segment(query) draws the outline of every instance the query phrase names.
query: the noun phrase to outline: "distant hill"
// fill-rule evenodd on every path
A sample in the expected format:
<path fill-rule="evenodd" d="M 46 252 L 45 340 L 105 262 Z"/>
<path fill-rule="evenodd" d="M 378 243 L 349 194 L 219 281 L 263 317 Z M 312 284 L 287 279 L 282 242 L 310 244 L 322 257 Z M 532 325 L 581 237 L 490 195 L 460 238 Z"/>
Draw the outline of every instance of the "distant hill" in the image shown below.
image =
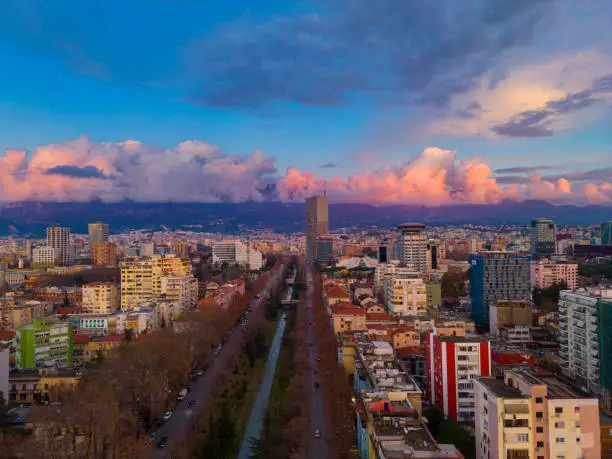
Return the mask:
<path fill-rule="evenodd" d="M 232 203 L 146 203 L 127 201 L 112 203 L 94 201 L 81 203 L 23 202 L 0 205 L 0 235 L 17 234 L 43 235 L 44 227 L 53 223 L 71 227 L 75 233 L 87 233 L 87 223 L 100 220 L 109 223 L 113 232 L 149 228 L 189 229 L 188 225 L 198 225 L 194 230 L 216 232 L 237 232 L 245 228 L 264 228 L 287 233 L 304 231 L 304 203 L 256 202 Z M 585 206 L 562 205 L 558 206 L 542 201 L 508 202 L 492 205 L 449 205 L 434 207 L 401 205 L 379 206 L 364 204 L 331 204 L 329 209 L 331 229 L 353 226 L 365 228 L 373 226 L 392 226 L 405 221 L 419 221 L 429 225 L 472 224 L 527 224 L 530 219 L 540 217 L 551 218 L 558 223 L 573 224 L 593 224 L 612 219 L 612 206 L 589 205 Z"/>

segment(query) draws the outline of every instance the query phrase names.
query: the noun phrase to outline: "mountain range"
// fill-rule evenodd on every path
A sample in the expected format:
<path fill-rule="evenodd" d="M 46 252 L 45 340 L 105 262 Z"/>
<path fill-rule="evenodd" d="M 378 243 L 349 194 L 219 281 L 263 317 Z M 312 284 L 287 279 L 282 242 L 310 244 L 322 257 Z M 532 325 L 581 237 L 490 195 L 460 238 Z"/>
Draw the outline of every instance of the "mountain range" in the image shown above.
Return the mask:
<path fill-rule="evenodd" d="M 108 203 L 97 200 L 88 202 L 31 202 L 6 203 L 0 205 L 0 235 L 23 235 L 42 236 L 45 227 L 53 224 L 70 227 L 76 233 L 86 233 L 88 222 L 102 221 L 110 224 L 113 233 L 136 229 L 190 229 L 198 231 L 235 233 L 250 228 L 269 229 L 277 232 L 290 233 L 304 231 L 304 203 L 258 202 L 228 203 L 152 203 L 128 201 Z M 612 206 L 596 205 L 579 206 L 569 205 L 556 205 L 543 201 L 527 201 L 521 202 L 508 201 L 497 204 L 485 205 L 470 204 L 448 205 L 433 207 L 407 205 L 333 204 L 329 205 L 330 227 L 334 229 L 345 227 L 391 227 L 405 221 L 418 221 L 430 225 L 460 225 L 464 224 L 507 225 L 526 225 L 533 218 L 550 218 L 561 224 L 594 224 L 612 219 Z"/>

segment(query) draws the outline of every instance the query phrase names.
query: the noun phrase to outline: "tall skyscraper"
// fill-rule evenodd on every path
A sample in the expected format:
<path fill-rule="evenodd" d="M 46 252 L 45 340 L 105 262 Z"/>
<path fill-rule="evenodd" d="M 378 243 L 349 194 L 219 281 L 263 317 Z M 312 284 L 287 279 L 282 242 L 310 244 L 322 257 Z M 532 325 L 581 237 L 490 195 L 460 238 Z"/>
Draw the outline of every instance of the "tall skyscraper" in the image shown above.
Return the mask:
<path fill-rule="evenodd" d="M 609 222 L 603 222 L 601 225 L 601 229 L 600 233 L 601 243 L 603 245 L 612 245 L 612 221 L 607 221 Z"/>
<path fill-rule="evenodd" d="M 531 221 L 531 253 L 538 256 L 547 256 L 552 254 L 555 252 L 556 242 L 556 228 L 553 220 L 540 218 Z"/>
<path fill-rule="evenodd" d="M 498 251 L 482 251 L 477 254 L 470 256 L 470 275 L 471 307 L 472 317 L 476 324 L 483 327 L 489 327 L 489 305 L 495 300 L 518 300 L 531 301 L 530 268 L 531 256 L 514 252 Z"/>
<path fill-rule="evenodd" d="M 320 196 L 316 196 L 306 199 L 305 205 L 306 213 L 306 252 L 307 260 L 314 263 L 316 261 L 317 243 L 317 237 L 326 235 L 329 231 L 328 198 L 325 194 Z"/>
<path fill-rule="evenodd" d="M 397 242 L 400 262 L 426 277 L 427 274 L 427 250 L 428 240 L 425 231 L 425 225 L 421 223 L 406 223 L 396 226 L 400 233 Z"/>
<path fill-rule="evenodd" d="M 89 236 L 89 242 L 90 246 L 97 243 L 103 243 L 108 241 L 109 229 L 109 225 L 101 222 L 94 223 L 90 223 L 88 226 Z"/>
<path fill-rule="evenodd" d="M 69 266 L 72 262 L 72 254 L 71 239 L 70 237 L 71 233 L 70 228 L 52 226 L 46 229 L 46 234 L 47 246 L 55 248 L 58 252 L 57 256 L 58 256 L 60 264 L 64 266 Z"/>

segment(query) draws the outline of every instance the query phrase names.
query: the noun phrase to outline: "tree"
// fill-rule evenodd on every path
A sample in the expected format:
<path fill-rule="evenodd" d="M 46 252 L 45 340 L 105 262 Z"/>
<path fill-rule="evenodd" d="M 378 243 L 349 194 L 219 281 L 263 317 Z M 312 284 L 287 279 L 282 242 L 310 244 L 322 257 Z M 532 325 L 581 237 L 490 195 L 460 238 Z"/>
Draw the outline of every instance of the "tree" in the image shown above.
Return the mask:
<path fill-rule="evenodd" d="M 126 342 L 131 342 L 133 337 L 133 329 L 129 328 L 126 327 L 124 331 L 124 337 Z"/>
<path fill-rule="evenodd" d="M 166 321 L 165 316 L 162 316 L 161 327 L 162 328 L 166 328 Z"/>
<path fill-rule="evenodd" d="M 560 291 L 568 289 L 567 283 L 563 281 L 558 283 L 553 283 L 550 287 L 542 289 L 538 288 L 537 287 L 533 289 L 533 302 L 538 306 L 542 308 L 549 309 L 556 309 L 557 307 L 560 296 Z"/>

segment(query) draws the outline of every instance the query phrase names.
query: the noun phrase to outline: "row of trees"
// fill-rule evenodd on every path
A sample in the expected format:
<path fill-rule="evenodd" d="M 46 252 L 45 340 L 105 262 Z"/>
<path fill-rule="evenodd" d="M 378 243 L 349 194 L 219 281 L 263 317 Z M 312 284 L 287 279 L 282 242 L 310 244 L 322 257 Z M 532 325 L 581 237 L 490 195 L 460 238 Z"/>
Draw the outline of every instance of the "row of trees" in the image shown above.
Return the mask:
<path fill-rule="evenodd" d="M 5 458 L 18 454 L 45 459 L 72 457 L 101 458 L 130 458 L 147 456 L 144 440 L 147 431 L 171 405 L 178 391 L 186 385 L 192 370 L 210 362 L 213 349 L 232 328 L 255 295 L 264 288 L 269 280 L 269 273 L 253 282 L 253 290 L 233 300 L 226 309 L 211 307 L 186 313 L 173 325 L 123 344 L 97 367 L 90 369 L 75 389 L 61 389 L 51 395 L 52 404 L 32 409 L 30 418 L 36 428 L 36 435 L 27 442 L 14 446 L 8 441 L 0 447 Z M 242 352 L 242 343 L 230 341 L 236 345 L 224 351 L 224 357 L 230 361 Z M 227 379 L 227 375 L 221 373 L 216 379 L 215 391 Z"/>
<path fill-rule="evenodd" d="M 261 439 L 253 445 L 254 453 L 253 457 L 257 459 L 300 459 L 308 457 L 308 443 L 310 439 L 309 421 L 310 417 L 308 399 L 303 396 L 311 390 L 309 378 L 311 368 L 308 356 L 308 323 L 306 301 L 304 294 L 300 293 L 299 305 L 295 311 L 291 311 L 288 316 L 286 332 L 275 374 L 275 380 L 270 401 L 267 410 Z M 303 264 L 299 267 L 298 279 L 303 277 Z"/>
<path fill-rule="evenodd" d="M 318 273 L 313 269 L 313 293 L 314 333 L 317 352 L 321 360 L 317 365 L 322 388 L 324 388 L 325 424 L 324 437 L 331 441 L 332 457 L 339 458 L 350 458 L 354 457 L 352 450 L 354 443 L 355 431 L 354 418 L 354 409 L 352 403 L 352 393 L 349 379 L 338 360 L 336 335 L 331 327 L 328 315 L 323 302 L 322 289 L 322 284 Z"/>

